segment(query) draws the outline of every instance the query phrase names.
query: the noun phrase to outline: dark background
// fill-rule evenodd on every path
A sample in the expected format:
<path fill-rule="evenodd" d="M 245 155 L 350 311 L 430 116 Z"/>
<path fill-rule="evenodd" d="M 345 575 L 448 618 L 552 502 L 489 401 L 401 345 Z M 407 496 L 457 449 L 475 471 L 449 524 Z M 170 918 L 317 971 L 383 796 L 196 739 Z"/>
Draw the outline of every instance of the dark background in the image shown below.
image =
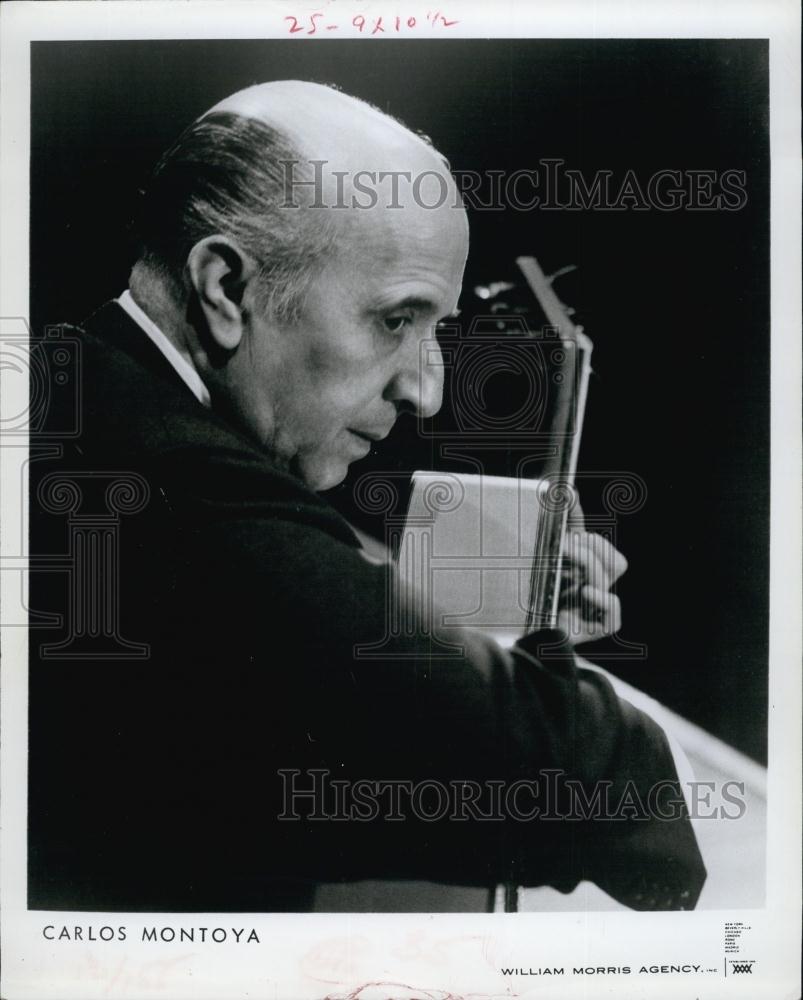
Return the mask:
<path fill-rule="evenodd" d="M 603 660 L 606 666 L 759 760 L 766 761 L 769 490 L 769 284 L 767 43 L 760 41 L 505 41 L 291 41 L 39 42 L 32 45 L 31 221 L 31 321 L 36 334 L 49 322 L 78 321 L 125 287 L 132 254 L 128 230 L 138 188 L 162 151 L 190 121 L 228 93 L 255 82 L 290 77 L 331 83 L 388 111 L 431 137 L 456 170 L 536 169 L 539 159 L 560 158 L 590 179 L 596 170 L 633 171 L 644 183 L 656 169 L 745 170 L 748 202 L 740 211 L 552 211 L 471 213 L 472 246 L 465 288 L 509 273 L 516 254 L 533 253 L 548 271 L 569 263 L 580 266 L 565 297 L 573 303 L 595 345 L 594 372 L 580 462 L 584 471 L 630 470 L 647 482 L 648 502 L 617 525 L 617 541 L 631 565 L 619 588 L 625 611 L 624 640 L 648 644 L 647 662 Z M 408 469 L 426 462 L 410 428 L 400 427 L 383 455 L 368 459 L 364 468 Z M 351 504 L 351 480 L 332 499 L 345 510 Z M 597 503 L 593 488 L 582 500 L 591 518 Z M 595 651 L 608 656 L 618 648 L 609 641 Z"/>

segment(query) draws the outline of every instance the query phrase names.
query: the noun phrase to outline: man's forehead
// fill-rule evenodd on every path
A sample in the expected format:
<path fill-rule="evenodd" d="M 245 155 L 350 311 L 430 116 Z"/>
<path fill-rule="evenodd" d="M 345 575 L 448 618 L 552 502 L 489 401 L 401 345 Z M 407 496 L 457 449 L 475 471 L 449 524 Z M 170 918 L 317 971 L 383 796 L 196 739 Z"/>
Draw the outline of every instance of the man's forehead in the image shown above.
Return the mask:
<path fill-rule="evenodd" d="M 377 183 L 377 202 L 369 207 L 359 207 L 359 202 L 350 203 L 347 210 L 327 209 L 338 223 L 337 230 L 342 246 L 351 248 L 363 257 L 369 257 L 377 264 L 391 264 L 417 257 L 436 262 L 442 261 L 447 266 L 454 260 L 461 269 L 468 249 L 468 227 L 465 211 L 450 188 L 438 188 L 438 192 L 445 193 L 442 204 L 427 203 L 418 198 L 410 182 L 400 188 L 397 200 L 390 204 L 385 185 Z"/>
<path fill-rule="evenodd" d="M 444 209 L 437 213 L 386 210 L 366 211 L 353 210 L 341 214 L 336 266 L 345 267 L 345 272 L 360 276 L 358 284 L 361 296 L 372 305 L 400 306 L 403 300 L 418 299 L 421 311 L 433 310 L 444 316 L 453 310 L 459 297 L 467 249 L 466 227 L 444 217 Z M 457 210 L 449 209 L 452 215 L 457 216 Z"/>

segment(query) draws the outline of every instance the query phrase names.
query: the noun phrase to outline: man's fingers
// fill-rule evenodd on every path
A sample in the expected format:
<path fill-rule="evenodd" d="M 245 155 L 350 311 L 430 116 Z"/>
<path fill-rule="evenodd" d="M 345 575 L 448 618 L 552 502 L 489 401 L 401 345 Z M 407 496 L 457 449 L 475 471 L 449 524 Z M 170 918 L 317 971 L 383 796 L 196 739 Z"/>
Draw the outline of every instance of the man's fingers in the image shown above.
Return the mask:
<path fill-rule="evenodd" d="M 624 555 L 620 552 L 606 539 L 601 535 L 594 533 L 589 535 L 590 543 L 594 548 L 597 557 L 603 565 L 610 578 L 612 583 L 618 580 L 628 568 L 628 562 Z"/>
<path fill-rule="evenodd" d="M 567 523 L 567 527 L 569 531 L 585 533 L 585 520 L 583 511 L 579 501 L 577 500 L 570 509 L 568 513 Z"/>
<path fill-rule="evenodd" d="M 612 578 L 608 572 L 604 561 L 600 556 L 597 544 L 592 540 L 596 537 L 589 533 L 569 531 L 566 536 L 564 552 L 566 559 L 566 571 L 576 585 L 587 584 L 597 589 L 606 590 L 611 586 Z"/>
<path fill-rule="evenodd" d="M 621 601 L 615 594 L 586 586 L 581 589 L 580 615 L 589 624 L 599 626 L 602 635 L 609 635 L 621 629 Z"/>
<path fill-rule="evenodd" d="M 600 534 L 570 529 L 567 533 L 564 553 L 568 561 L 567 569 L 580 577 L 591 586 L 599 589 L 606 590 L 623 575 L 628 566 L 626 558 Z"/>
<path fill-rule="evenodd" d="M 576 645 L 600 639 L 612 634 L 621 628 L 621 605 L 618 597 L 610 593 L 585 586 L 580 589 L 578 602 L 572 606 L 564 607 L 559 617 L 559 626 L 566 632 L 571 644 Z"/>

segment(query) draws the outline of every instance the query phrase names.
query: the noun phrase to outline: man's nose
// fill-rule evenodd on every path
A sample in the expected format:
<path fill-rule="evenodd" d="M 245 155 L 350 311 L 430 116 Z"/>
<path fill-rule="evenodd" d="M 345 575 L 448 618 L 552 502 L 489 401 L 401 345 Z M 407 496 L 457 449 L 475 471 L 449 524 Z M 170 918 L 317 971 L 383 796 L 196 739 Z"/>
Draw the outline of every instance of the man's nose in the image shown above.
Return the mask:
<path fill-rule="evenodd" d="M 411 345 L 405 345 L 404 355 L 400 359 L 399 366 L 388 386 L 386 398 L 396 402 L 402 412 L 412 412 L 421 417 L 426 418 L 434 416 L 441 408 L 443 396 L 444 368 L 443 357 L 434 332 L 424 340 L 412 340 Z"/>

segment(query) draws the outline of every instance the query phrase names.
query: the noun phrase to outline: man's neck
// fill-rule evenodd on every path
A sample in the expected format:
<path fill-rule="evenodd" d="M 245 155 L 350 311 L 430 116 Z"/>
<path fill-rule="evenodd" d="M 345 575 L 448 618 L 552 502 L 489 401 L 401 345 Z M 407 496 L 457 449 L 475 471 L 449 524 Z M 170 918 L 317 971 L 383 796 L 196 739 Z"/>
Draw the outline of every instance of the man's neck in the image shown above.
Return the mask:
<path fill-rule="evenodd" d="M 180 309 L 159 279 L 148 272 L 142 264 L 138 263 L 131 272 L 129 290 L 135 303 L 159 329 L 186 361 L 195 369 L 194 358 L 189 346 L 189 332 L 187 323 Z"/>
<path fill-rule="evenodd" d="M 211 403 L 210 391 L 202 376 L 191 347 L 193 331 L 173 297 L 167 294 L 162 283 L 149 275 L 142 265 L 138 264 L 131 273 L 129 290 L 118 300 L 120 304 L 164 355 L 201 404 L 208 407 Z"/>

